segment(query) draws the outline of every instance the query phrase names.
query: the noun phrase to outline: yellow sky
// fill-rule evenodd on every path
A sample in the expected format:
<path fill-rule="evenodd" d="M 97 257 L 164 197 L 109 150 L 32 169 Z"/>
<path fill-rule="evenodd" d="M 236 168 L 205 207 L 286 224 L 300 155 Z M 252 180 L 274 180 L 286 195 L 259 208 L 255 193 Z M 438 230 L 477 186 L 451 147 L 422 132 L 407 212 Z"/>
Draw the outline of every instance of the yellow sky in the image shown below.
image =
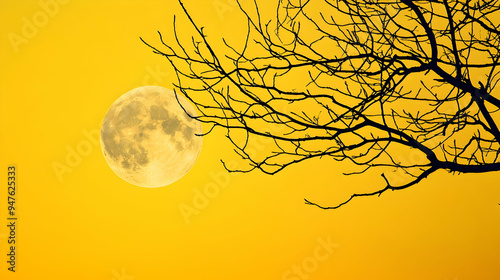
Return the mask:
<path fill-rule="evenodd" d="M 219 162 L 221 158 L 241 165 L 221 130 L 204 138 L 202 152 L 195 166 L 185 177 L 168 187 L 153 189 L 136 187 L 123 181 L 106 165 L 97 140 L 101 122 L 110 105 L 122 94 L 136 87 L 151 84 L 172 88 L 175 76 L 167 62 L 140 43 L 139 36 L 155 43 L 157 30 L 171 32 L 173 13 L 180 14 L 176 1 L 166 0 L 70 0 L 62 1 L 0 0 L 0 180 L 7 183 L 7 167 L 14 163 L 17 169 L 17 194 L 16 273 L 7 270 L 7 185 L 3 183 L 0 192 L 0 279 L 100 279 L 104 280 L 208 279 L 378 279 L 391 280 L 500 279 L 500 205 L 499 173 L 455 176 L 439 171 L 411 189 L 385 194 L 378 198 L 361 198 L 338 210 L 326 211 L 303 204 L 304 198 L 323 204 L 334 204 L 360 188 L 381 186 L 382 177 L 345 177 L 343 166 L 328 159 L 315 160 L 291 167 L 273 177 L 256 172 L 248 174 L 227 174 Z M 233 23 L 242 20 L 231 0 L 200 1 L 186 0 L 186 6 L 212 29 L 207 32 L 239 35 Z M 63 172 L 56 172 L 58 164 L 66 166 Z M 190 215 L 183 215 L 182 209 L 190 209 Z"/>

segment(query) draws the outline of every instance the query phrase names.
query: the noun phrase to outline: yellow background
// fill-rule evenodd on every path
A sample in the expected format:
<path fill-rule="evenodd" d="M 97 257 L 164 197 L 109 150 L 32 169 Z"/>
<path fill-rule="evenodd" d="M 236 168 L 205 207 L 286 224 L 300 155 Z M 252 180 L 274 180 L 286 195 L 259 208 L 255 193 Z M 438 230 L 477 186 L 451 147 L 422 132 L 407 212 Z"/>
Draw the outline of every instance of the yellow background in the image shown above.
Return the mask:
<path fill-rule="evenodd" d="M 339 246 L 308 275 L 309 279 L 434 279 L 439 280 L 500 279 L 500 193 L 498 173 L 458 176 L 439 171 L 409 190 L 387 193 L 378 198 L 361 198 L 338 210 L 326 211 L 303 204 L 303 197 L 325 205 L 337 203 L 361 186 L 379 186 L 384 183 L 381 177 L 344 177 L 342 166 L 327 159 L 312 161 L 291 167 L 273 177 L 256 172 L 248 174 L 225 174 L 219 160 L 237 159 L 221 130 L 204 139 L 203 148 L 197 163 L 188 175 L 168 187 L 153 189 L 135 187 L 119 179 L 106 164 L 99 147 L 88 140 L 84 133 L 98 131 L 101 121 L 112 102 L 130 89 L 147 84 L 154 84 L 172 88 L 175 76 L 165 59 L 152 53 L 139 39 L 139 35 L 153 43 L 158 43 L 156 31 L 171 32 L 173 14 L 181 14 L 177 2 L 170 0 L 74 0 L 58 5 L 58 11 L 15 51 L 8 34 L 22 34 L 25 19 L 33 23 L 33 17 L 44 11 L 38 1 L 0 0 L 0 115 L 0 279 L 117 279 L 153 280 L 158 279 L 281 279 L 287 271 L 310 260 L 319 244 L 317 239 L 330 239 Z M 186 5 L 207 27 L 207 34 L 239 34 L 234 23 L 242 19 L 231 0 L 186 1 Z M 14 163 L 18 170 L 17 215 L 17 273 L 7 272 L 7 177 L 7 167 Z M 179 209 L 180 205 L 192 206 L 196 191 L 217 182 L 211 173 L 230 182 L 208 201 L 208 205 L 186 220 Z M 65 164 L 69 151 L 89 144 L 91 150 L 59 180 L 53 166 L 54 162 Z"/>

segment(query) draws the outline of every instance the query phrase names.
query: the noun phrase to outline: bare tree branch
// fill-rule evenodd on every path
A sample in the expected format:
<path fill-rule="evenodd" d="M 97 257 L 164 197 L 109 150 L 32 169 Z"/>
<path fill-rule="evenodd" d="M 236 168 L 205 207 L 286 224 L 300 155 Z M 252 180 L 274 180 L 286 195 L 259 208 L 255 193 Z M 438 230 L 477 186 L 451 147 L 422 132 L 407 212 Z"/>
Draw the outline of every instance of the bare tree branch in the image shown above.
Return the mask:
<path fill-rule="evenodd" d="M 207 32 L 184 4 L 179 1 L 187 21 L 193 32 L 189 39 L 180 35 L 175 17 L 172 38 L 167 41 L 159 32 L 161 45 L 156 46 L 143 41 L 153 52 L 164 56 L 176 70 L 177 80 L 176 89 L 196 106 L 200 114 L 196 119 L 211 125 L 210 133 L 221 127 L 237 153 L 249 166 L 230 172 L 249 172 L 257 169 L 268 174 L 274 174 L 288 167 L 310 159 L 328 157 L 338 161 L 348 161 L 357 167 L 346 174 L 363 174 L 375 168 L 380 170 L 385 185 L 376 191 L 353 194 L 350 198 L 333 206 L 324 206 L 305 200 L 309 204 L 326 209 L 335 209 L 359 197 L 380 195 L 389 190 L 401 190 L 415 185 L 437 170 L 461 173 L 495 172 L 500 170 L 500 131 L 498 127 L 500 102 L 497 86 L 500 80 L 500 6 L 498 0 L 458 1 L 367 0 L 363 1 L 347 0 L 280 0 L 274 8 L 259 0 L 237 3 L 246 22 L 245 39 L 235 44 L 228 38 L 222 40 L 224 48 L 219 47 L 216 31 Z M 422 161 L 401 162 L 399 155 L 410 152 L 422 154 Z M 249 148 L 256 139 L 268 140 L 267 148 L 256 154 Z M 400 178 L 390 177 L 396 172 Z"/>

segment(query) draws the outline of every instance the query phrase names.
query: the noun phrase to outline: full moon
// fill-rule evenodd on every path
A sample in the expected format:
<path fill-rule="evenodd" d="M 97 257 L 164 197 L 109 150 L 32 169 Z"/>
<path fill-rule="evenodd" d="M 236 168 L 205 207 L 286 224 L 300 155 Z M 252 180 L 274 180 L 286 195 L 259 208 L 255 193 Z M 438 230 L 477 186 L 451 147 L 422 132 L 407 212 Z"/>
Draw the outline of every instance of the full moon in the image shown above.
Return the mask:
<path fill-rule="evenodd" d="M 177 95 L 178 101 L 173 91 L 159 86 L 143 86 L 132 90 L 119 97 L 110 107 L 102 123 L 100 142 L 105 160 L 114 173 L 124 180 L 136 186 L 151 188 L 166 186 L 178 180 L 186 174 L 196 162 L 202 146 L 202 137 L 194 134 L 200 135 L 202 131 L 200 123 L 189 116 L 197 116 L 195 109 L 183 96 Z"/>

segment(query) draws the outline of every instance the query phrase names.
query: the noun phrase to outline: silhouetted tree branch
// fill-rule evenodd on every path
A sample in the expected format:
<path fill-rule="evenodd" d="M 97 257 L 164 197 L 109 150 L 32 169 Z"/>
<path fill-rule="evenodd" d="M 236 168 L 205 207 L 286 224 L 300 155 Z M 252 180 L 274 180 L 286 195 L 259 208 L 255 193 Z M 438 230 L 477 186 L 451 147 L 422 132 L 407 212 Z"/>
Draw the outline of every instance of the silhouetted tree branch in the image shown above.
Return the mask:
<path fill-rule="evenodd" d="M 338 208 L 356 197 L 380 195 L 389 190 L 399 190 L 413 186 L 437 170 L 464 173 L 492 172 L 500 170 L 500 134 L 498 123 L 500 104 L 497 87 L 500 76 L 500 4 L 494 0 L 466 1 L 414 1 L 410 0 L 336 1 L 280 0 L 271 17 L 265 4 L 256 1 L 237 3 L 247 22 L 246 35 L 244 42 L 232 43 L 223 38 L 224 50 L 218 45 L 215 30 L 208 36 L 183 3 L 179 2 L 194 32 L 189 42 L 179 34 L 175 18 L 173 39 L 167 43 L 159 32 L 161 45 L 157 47 L 145 42 L 154 52 L 167 58 L 177 72 L 177 89 L 195 105 L 201 114 L 195 119 L 213 126 L 224 128 L 237 153 L 249 164 L 247 169 L 229 170 L 233 172 L 247 172 L 257 169 L 268 174 L 274 174 L 289 166 L 314 158 L 330 157 L 339 161 L 349 161 L 360 168 L 348 174 L 360 174 L 379 167 L 386 185 L 376 191 L 353 194 L 348 200 L 333 206 L 322 206 L 306 200 L 310 204 L 326 209 Z M 272 140 L 265 155 L 248 153 L 249 142 L 256 137 Z M 417 150 L 426 158 L 424 162 L 402 162 L 395 156 Z M 391 179 L 394 170 L 405 175 L 405 181 Z"/>

